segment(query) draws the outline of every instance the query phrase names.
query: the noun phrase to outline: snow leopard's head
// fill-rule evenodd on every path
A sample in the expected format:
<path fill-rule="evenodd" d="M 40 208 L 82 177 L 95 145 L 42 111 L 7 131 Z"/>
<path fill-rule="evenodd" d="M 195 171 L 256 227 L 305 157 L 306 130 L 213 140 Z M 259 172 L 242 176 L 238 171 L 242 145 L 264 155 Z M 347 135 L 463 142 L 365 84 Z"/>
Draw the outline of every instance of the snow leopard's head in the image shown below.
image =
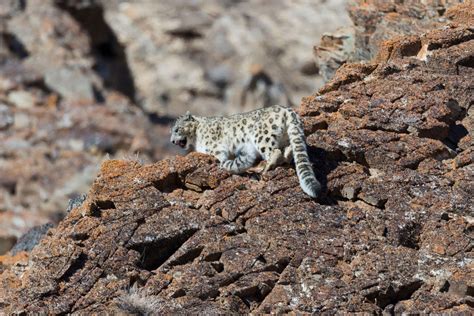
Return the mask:
<path fill-rule="evenodd" d="M 194 145 L 196 138 L 196 130 L 197 122 L 195 118 L 188 112 L 186 114 L 178 118 L 174 124 L 171 129 L 171 142 L 181 147 L 186 149 L 190 149 Z"/>

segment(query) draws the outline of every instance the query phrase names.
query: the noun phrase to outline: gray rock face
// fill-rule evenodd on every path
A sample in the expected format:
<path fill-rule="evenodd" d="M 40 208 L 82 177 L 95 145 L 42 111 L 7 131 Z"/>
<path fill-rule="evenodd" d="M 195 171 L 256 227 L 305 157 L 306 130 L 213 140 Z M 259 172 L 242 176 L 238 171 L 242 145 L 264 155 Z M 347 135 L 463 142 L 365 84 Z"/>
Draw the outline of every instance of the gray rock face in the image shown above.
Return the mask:
<path fill-rule="evenodd" d="M 14 120 L 13 117 L 12 113 L 7 105 L 3 104 L 0 104 L 0 131 L 8 129 L 13 123 Z"/>
<path fill-rule="evenodd" d="M 67 100 L 80 101 L 94 101 L 94 95 L 93 86 L 89 78 L 85 75 L 81 73 L 79 69 L 60 68 L 54 69 L 48 69 L 45 74 L 45 84 L 52 90 L 57 92 Z"/>
<path fill-rule="evenodd" d="M 265 1 L 160 1 L 142 1 L 128 2 L 107 2 L 104 15 L 125 48 L 128 61 L 136 83 L 139 98 L 147 110 L 170 115 L 178 115 L 187 110 L 201 114 L 240 112 L 240 97 L 246 81 L 252 76 L 251 69 L 253 64 L 260 64 L 275 82 L 280 82 L 288 93 L 293 104 L 298 104 L 300 99 L 322 85 L 321 77 L 314 73 L 300 70 L 308 63 L 313 63 L 311 48 L 324 32 L 328 32 L 349 24 L 346 12 L 342 9 L 344 1 L 314 1 L 310 3 L 305 1 L 272 1 L 271 6 Z M 260 107 L 264 104 L 251 104 L 248 109 Z"/>
<path fill-rule="evenodd" d="M 38 226 L 32 228 L 20 238 L 18 240 L 14 246 L 11 250 L 11 254 L 14 255 L 21 251 L 31 251 L 44 237 L 49 230 L 49 229 L 53 227 L 53 223 L 49 223 Z"/>

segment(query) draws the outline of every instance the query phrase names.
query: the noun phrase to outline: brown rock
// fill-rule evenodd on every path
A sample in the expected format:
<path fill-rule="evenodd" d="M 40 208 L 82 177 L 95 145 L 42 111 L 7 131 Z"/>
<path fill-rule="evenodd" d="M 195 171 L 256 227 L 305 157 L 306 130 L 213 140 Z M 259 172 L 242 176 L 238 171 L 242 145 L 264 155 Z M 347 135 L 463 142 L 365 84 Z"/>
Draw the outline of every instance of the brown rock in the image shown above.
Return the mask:
<path fill-rule="evenodd" d="M 328 34 L 324 34 L 318 46 L 314 46 L 313 51 L 317 65 L 319 66 L 319 73 L 322 75 L 325 82 L 329 81 L 333 76 L 336 70 L 343 64 L 350 60 L 355 48 L 355 30 L 351 27 L 345 27 L 347 28 L 339 29 L 335 33 Z"/>
<path fill-rule="evenodd" d="M 386 61 L 391 56 L 406 57 L 420 54 L 420 58 L 424 58 L 426 47 L 422 46 L 418 35 L 429 29 L 440 27 L 448 21 L 467 25 L 472 24 L 472 3 L 457 4 L 461 1 L 426 1 L 422 4 L 418 1 L 387 1 L 360 0 L 349 2 L 349 13 L 355 26 L 338 29 L 336 32 L 324 35 L 320 43 L 314 47 L 315 58 L 325 81 L 329 81 L 339 66 L 356 61 L 368 61 L 375 57 L 377 61 L 382 60 Z"/>
<path fill-rule="evenodd" d="M 469 14 L 463 12 L 468 11 L 472 8 L 469 4 L 465 4 L 456 9 L 454 6 L 460 2 L 454 1 L 448 1 L 444 2 L 434 1 L 427 1 L 422 4 L 418 1 L 384 1 L 362 0 L 353 2 L 349 7 L 349 13 L 356 27 L 356 40 L 354 58 L 357 59 L 367 60 L 377 55 L 380 45 L 385 41 L 397 36 L 421 34 L 428 29 L 433 29 L 439 27 L 450 20 L 463 22 L 469 24 L 468 20 Z M 398 45 L 409 49 L 404 51 L 409 53 L 413 46 L 409 45 L 408 47 L 401 41 Z"/>

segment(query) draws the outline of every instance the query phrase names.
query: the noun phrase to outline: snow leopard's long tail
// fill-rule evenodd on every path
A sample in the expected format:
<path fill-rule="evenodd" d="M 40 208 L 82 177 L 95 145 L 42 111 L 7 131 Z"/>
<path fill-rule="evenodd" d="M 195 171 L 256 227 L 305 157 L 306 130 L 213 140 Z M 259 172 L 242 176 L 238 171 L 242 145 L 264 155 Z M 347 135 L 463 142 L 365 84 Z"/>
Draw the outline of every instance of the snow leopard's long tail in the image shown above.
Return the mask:
<path fill-rule="evenodd" d="M 304 132 L 302 122 L 296 113 L 292 110 L 288 109 L 287 127 L 288 135 L 292 151 L 297 173 L 301 187 L 305 193 L 314 198 L 316 198 L 320 192 L 322 186 L 316 178 L 312 168 L 312 165 L 309 159 L 306 146 Z"/>

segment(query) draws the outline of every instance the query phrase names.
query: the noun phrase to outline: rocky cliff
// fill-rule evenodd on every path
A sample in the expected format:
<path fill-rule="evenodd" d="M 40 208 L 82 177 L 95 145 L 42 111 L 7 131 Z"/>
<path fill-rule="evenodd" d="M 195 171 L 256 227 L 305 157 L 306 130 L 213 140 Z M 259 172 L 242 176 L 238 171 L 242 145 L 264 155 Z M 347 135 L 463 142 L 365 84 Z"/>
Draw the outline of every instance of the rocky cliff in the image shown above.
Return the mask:
<path fill-rule="evenodd" d="M 317 176 L 325 186 L 323 197 L 313 201 L 301 191 L 292 166 L 282 166 L 266 174 L 231 175 L 219 169 L 214 159 L 196 153 L 145 165 L 132 160 L 105 160 L 85 200 L 75 205 L 65 219 L 28 254 L 24 252 L 2 259 L 0 304 L 6 313 L 36 312 L 86 314 L 104 312 L 142 313 L 316 313 L 353 312 L 388 313 L 472 312 L 474 305 L 473 219 L 474 191 L 473 97 L 474 51 L 473 8 L 466 5 L 447 10 L 449 23 L 426 32 L 385 41 L 372 62 L 344 65 L 320 92 L 304 99 L 299 111 L 303 118 L 310 152 Z"/>

